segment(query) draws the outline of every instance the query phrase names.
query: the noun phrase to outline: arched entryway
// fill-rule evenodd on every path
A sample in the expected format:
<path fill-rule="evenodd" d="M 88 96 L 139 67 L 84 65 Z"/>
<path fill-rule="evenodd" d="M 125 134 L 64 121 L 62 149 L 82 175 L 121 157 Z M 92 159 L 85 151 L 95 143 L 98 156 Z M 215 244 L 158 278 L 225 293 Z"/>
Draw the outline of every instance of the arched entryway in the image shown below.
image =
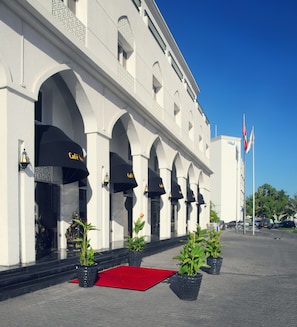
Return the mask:
<path fill-rule="evenodd" d="M 88 171 L 86 165 L 86 142 L 83 122 L 77 105 L 62 75 L 58 73 L 52 76 L 41 85 L 38 100 L 35 105 L 35 211 L 36 259 L 42 259 L 55 252 L 65 249 L 74 243 L 67 242 L 66 231 L 70 226 L 74 214 L 78 214 L 81 219 L 86 219 L 87 215 L 86 208 L 87 199 L 86 190 Z"/>
<path fill-rule="evenodd" d="M 176 167 L 175 162 L 172 167 L 171 176 L 171 191 L 170 195 L 171 205 L 171 237 L 175 237 L 178 236 L 178 212 L 180 207 L 179 200 L 184 198 L 180 185 L 178 183 L 177 178 Z"/>
<path fill-rule="evenodd" d="M 110 248 L 114 248 L 123 247 L 125 239 L 128 235 L 132 235 L 133 219 L 133 208 L 136 200 L 133 189 L 138 186 L 133 170 L 133 160 L 131 152 L 130 142 L 128 137 L 126 124 L 129 123 L 131 128 L 132 128 L 130 119 L 126 116 L 122 117 L 115 123 L 112 134 L 112 138 L 110 144 Z"/>
<path fill-rule="evenodd" d="M 163 204 L 162 196 L 166 193 L 162 179 L 160 176 L 158 159 L 155 146 L 153 145 L 150 152 L 150 156 L 148 164 L 148 184 L 146 192 L 149 201 L 148 208 L 149 222 L 151 226 L 151 241 L 155 241 L 160 239 L 160 211 Z"/>

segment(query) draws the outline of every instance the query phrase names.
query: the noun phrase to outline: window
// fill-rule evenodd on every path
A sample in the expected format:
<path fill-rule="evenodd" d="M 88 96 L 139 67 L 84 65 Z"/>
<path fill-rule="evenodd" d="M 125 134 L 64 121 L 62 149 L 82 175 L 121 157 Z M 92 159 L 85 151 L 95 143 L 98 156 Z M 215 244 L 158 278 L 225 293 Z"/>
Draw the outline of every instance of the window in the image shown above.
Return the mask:
<path fill-rule="evenodd" d="M 188 129 L 189 136 L 193 141 L 194 137 L 194 132 L 193 123 L 194 119 L 193 118 L 193 114 L 191 110 L 189 114 L 190 118 L 189 116 Z"/>
<path fill-rule="evenodd" d="M 202 151 L 203 151 L 203 129 L 201 125 L 200 125 L 199 140 L 199 150 Z"/>
<path fill-rule="evenodd" d="M 156 100 L 157 102 L 158 98 L 158 93 L 161 89 L 161 85 L 159 81 L 154 77 L 156 76 L 153 76 L 153 86 L 152 84 L 153 96 L 154 100 Z"/>
<path fill-rule="evenodd" d="M 127 69 L 127 66 L 128 54 L 124 49 L 121 44 L 118 44 L 118 60 L 121 65 L 126 69 Z"/>
<path fill-rule="evenodd" d="M 129 22 L 126 16 L 122 16 L 118 21 L 118 52 L 117 57 L 118 61 L 120 64 L 122 66 L 128 71 L 132 74 L 133 74 L 133 62 L 134 42 L 134 38 L 132 32 Z"/>
<path fill-rule="evenodd" d="M 177 90 L 174 95 L 174 119 L 176 124 L 180 127 L 181 127 L 181 115 L 180 102 L 180 98 L 179 93 Z"/>
<path fill-rule="evenodd" d="M 148 27 L 152 34 L 155 39 L 162 50 L 164 54 L 166 50 L 166 45 L 162 37 L 156 28 L 154 24 L 148 14 L 146 10 L 144 15 L 148 17 Z"/>
<path fill-rule="evenodd" d="M 76 14 L 76 2 L 77 4 L 78 0 L 62 0 L 62 2 L 64 2 L 67 7 L 74 13 L 72 14 Z"/>
<path fill-rule="evenodd" d="M 162 76 L 159 64 L 157 61 L 153 66 L 152 86 L 152 91 L 154 100 L 160 105 L 162 105 L 163 98 L 162 81 Z"/>

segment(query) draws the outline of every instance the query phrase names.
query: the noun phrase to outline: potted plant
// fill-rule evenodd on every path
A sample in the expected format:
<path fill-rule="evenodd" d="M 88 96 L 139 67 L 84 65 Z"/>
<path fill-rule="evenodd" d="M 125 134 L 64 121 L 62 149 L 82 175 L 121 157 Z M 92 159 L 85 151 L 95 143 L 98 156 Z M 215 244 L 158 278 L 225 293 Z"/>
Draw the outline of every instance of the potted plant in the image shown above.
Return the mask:
<path fill-rule="evenodd" d="M 177 295 L 183 300 L 196 300 L 198 296 L 199 291 L 202 279 L 202 273 L 199 272 L 202 267 L 209 267 L 206 263 L 205 242 L 205 233 L 198 225 L 197 231 L 189 233 L 188 238 L 185 244 L 180 251 L 179 255 L 174 257 L 174 259 L 179 260 L 179 267 L 177 275 Z"/>
<path fill-rule="evenodd" d="M 132 235 L 128 235 L 127 239 L 126 246 L 128 249 L 128 262 L 130 266 L 140 266 L 142 260 L 144 247 L 145 245 L 145 236 L 139 236 L 139 233 L 143 230 L 145 223 L 144 219 L 143 221 L 144 214 L 140 214 L 140 215 L 136 221 L 134 222 L 134 226 L 132 231 Z"/>
<path fill-rule="evenodd" d="M 97 263 L 95 261 L 94 257 L 95 253 L 93 249 L 90 244 L 90 240 L 88 237 L 88 232 L 93 230 L 97 230 L 96 227 L 86 221 L 83 221 L 79 219 L 73 219 L 74 222 L 78 224 L 81 227 L 80 236 L 75 240 L 80 243 L 79 264 L 77 268 L 77 273 L 79 285 L 81 287 L 90 287 L 94 285 L 98 277 Z"/>
<path fill-rule="evenodd" d="M 223 259 L 221 256 L 222 246 L 220 241 L 221 231 L 221 230 L 217 231 L 214 229 L 210 229 L 207 234 L 206 245 L 205 249 L 207 258 L 207 263 L 210 267 L 206 271 L 210 274 L 216 275 L 220 274 L 221 267 L 222 265 Z"/>

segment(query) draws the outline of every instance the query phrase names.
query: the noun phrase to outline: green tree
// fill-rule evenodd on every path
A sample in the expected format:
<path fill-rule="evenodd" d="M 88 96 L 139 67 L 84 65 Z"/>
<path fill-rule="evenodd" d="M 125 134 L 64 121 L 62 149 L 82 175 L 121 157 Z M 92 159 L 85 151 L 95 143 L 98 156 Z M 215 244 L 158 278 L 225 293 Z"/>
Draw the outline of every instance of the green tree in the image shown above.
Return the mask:
<path fill-rule="evenodd" d="M 278 191 L 269 184 L 265 184 L 260 186 L 255 194 L 255 216 L 260 217 L 274 218 L 278 220 L 283 218 L 283 217 L 288 215 L 287 207 L 289 202 L 289 196 L 282 190 Z M 246 199 L 246 209 L 248 215 L 252 215 L 253 197 L 252 195 Z"/>
<path fill-rule="evenodd" d="M 214 211 L 214 206 L 212 202 L 210 202 L 210 222 L 214 222 L 217 223 L 221 220 L 220 219 L 217 214 L 215 210 Z"/>
<path fill-rule="evenodd" d="M 287 212 L 289 216 L 295 216 L 297 212 L 297 194 L 295 194 L 293 198 L 290 198 L 286 207 Z"/>

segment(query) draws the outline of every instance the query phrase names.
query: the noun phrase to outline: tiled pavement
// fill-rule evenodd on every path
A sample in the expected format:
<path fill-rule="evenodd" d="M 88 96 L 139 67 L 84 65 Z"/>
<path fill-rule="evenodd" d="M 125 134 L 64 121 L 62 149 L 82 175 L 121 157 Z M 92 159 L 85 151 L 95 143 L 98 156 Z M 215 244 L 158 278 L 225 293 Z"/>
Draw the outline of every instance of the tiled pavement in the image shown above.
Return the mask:
<path fill-rule="evenodd" d="M 297 234 L 288 236 L 287 232 L 260 230 L 253 235 L 249 232 L 243 235 L 242 232 L 224 231 L 222 236 L 224 261 L 220 275 L 209 275 L 204 272 L 201 287 L 197 301 L 183 301 L 179 299 L 170 287 L 170 280 L 165 281 L 144 292 L 101 287 L 81 288 L 75 284 L 65 283 L 7 300 L 0 303 L 0 326 L 7 327 L 74 327 L 78 326 L 129 327 L 139 326 L 144 327 L 186 327 L 190 326 L 213 327 L 264 327 L 297 326 Z M 171 258 L 179 252 L 179 247 L 144 258 L 142 266 L 169 269 L 176 269 L 177 262 Z"/>

